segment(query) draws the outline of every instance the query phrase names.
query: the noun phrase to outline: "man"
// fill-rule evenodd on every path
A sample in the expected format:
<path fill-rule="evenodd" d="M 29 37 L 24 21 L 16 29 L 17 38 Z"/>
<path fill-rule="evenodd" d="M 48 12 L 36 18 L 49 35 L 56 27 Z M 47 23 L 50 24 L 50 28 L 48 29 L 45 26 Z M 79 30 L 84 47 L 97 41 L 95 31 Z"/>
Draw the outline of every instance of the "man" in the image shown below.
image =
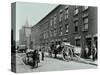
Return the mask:
<path fill-rule="evenodd" d="M 86 44 L 84 53 L 86 60 L 89 56 L 88 57 L 89 49 L 87 45 Z"/>
<path fill-rule="evenodd" d="M 57 53 L 61 50 L 61 46 L 62 45 L 58 44 L 56 46 L 55 44 L 54 50 L 55 58 L 57 58 Z"/>
<path fill-rule="evenodd" d="M 38 66 L 39 61 L 40 63 L 39 58 L 39 53 L 37 49 L 35 49 L 33 53 L 33 67 L 37 68 Z"/>
<path fill-rule="evenodd" d="M 52 57 L 52 52 L 50 47 L 48 47 L 48 52 L 50 57 Z"/>
<path fill-rule="evenodd" d="M 44 61 L 44 57 L 45 47 L 43 47 L 41 51 L 42 59 L 42 61 Z"/>
<path fill-rule="evenodd" d="M 95 61 L 96 57 L 97 50 L 96 49 L 95 44 L 93 44 L 92 53 L 92 60 Z"/>

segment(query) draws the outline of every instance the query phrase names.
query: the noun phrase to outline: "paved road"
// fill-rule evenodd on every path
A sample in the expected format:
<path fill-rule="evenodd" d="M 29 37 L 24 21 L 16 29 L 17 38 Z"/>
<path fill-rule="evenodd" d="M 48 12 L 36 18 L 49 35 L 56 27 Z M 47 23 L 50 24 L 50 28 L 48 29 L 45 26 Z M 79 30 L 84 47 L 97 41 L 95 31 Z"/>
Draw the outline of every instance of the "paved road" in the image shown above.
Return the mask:
<path fill-rule="evenodd" d="M 31 66 L 27 65 L 25 65 L 22 61 L 23 56 L 24 55 L 20 54 L 15 55 L 17 56 L 17 63 L 16 61 L 17 65 L 17 72 L 36 72 L 49 71 L 53 71 L 62 70 L 66 70 L 79 69 L 84 69 L 97 68 L 97 66 L 92 65 L 88 64 L 80 63 L 72 61 L 66 62 L 68 61 L 63 61 L 63 60 L 59 58 L 60 59 L 48 58 L 50 57 L 45 57 L 45 60 L 40 62 L 39 65 L 39 67 L 34 69 L 31 69 Z"/>

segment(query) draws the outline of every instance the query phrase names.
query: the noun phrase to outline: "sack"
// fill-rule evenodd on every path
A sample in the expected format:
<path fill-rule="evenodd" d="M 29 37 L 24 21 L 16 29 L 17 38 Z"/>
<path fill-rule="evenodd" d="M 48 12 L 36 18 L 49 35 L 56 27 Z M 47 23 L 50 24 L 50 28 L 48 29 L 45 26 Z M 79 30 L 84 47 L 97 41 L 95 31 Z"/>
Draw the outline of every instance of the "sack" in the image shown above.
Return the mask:
<path fill-rule="evenodd" d="M 29 59 L 29 63 L 33 63 L 33 60 L 30 56 Z"/>

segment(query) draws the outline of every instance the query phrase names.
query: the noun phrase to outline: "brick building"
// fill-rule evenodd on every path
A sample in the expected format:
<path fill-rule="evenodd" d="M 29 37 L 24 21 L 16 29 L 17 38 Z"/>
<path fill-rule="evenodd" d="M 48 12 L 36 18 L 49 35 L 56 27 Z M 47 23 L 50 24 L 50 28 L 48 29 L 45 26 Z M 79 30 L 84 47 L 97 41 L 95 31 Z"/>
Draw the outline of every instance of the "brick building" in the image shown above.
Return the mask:
<path fill-rule="evenodd" d="M 97 48 L 97 7 L 85 6 L 66 5 L 59 5 L 54 9 L 47 15 L 34 26 L 33 25 L 32 30 L 33 30 L 31 35 L 32 39 L 31 37 L 31 42 L 36 43 L 32 45 L 36 46 L 34 45 L 41 46 L 45 46 L 45 47 L 49 45 L 50 45 L 51 42 L 54 42 L 56 44 L 64 41 L 70 43 L 72 45 L 74 45 L 82 47 L 82 56 L 84 56 L 84 49 L 86 45 L 90 48 L 92 47 L 90 46 L 92 46 L 94 42 Z M 90 49 L 90 53 L 91 53 L 91 49 Z"/>

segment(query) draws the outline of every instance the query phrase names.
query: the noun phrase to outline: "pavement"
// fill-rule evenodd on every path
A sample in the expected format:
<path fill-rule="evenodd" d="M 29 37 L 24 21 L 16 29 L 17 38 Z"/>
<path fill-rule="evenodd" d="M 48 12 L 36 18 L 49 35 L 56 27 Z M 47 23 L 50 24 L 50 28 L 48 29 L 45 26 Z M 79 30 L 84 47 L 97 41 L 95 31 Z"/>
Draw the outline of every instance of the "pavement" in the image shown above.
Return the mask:
<path fill-rule="evenodd" d="M 97 60 L 93 61 L 92 59 L 88 59 L 82 58 L 78 56 L 76 57 L 71 58 L 70 62 L 71 61 L 73 61 L 81 63 L 94 65 L 97 66 L 98 65 L 98 61 Z M 61 58 L 62 58 L 62 57 L 59 53 L 57 56 Z M 48 56 L 48 53 L 45 53 L 46 56 Z"/>
<path fill-rule="evenodd" d="M 97 60 L 93 61 L 91 60 L 93 59 L 86 59 L 78 57 L 77 58 L 75 57 L 74 56 L 72 60 L 78 62 L 82 63 L 89 64 L 97 66 L 98 65 L 98 61 Z"/>
<path fill-rule="evenodd" d="M 58 58 L 51 58 L 46 55 L 48 54 L 45 54 L 45 58 L 44 61 L 40 61 L 38 68 L 36 68 L 32 69 L 31 66 L 27 65 L 24 64 L 22 60 L 25 55 L 23 52 L 23 54 L 19 53 L 17 54 L 16 55 L 16 67 L 17 73 L 32 72 L 37 72 L 52 71 L 56 71 L 69 70 L 84 69 L 96 69 L 97 67 L 97 66 L 89 64 L 83 63 L 78 62 L 74 60 L 70 61 L 64 61 L 58 54 Z"/>

